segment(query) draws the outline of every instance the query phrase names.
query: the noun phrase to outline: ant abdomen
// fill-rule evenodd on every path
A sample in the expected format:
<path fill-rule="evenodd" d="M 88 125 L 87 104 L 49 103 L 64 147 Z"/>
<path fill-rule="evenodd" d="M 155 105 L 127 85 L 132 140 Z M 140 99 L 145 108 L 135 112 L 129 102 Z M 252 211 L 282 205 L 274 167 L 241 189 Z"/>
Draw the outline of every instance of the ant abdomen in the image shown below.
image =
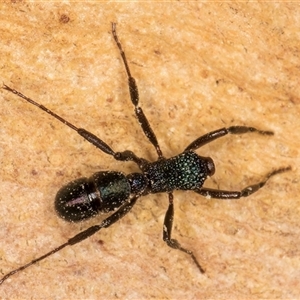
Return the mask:
<path fill-rule="evenodd" d="M 55 199 L 55 209 L 60 217 L 69 222 L 76 222 L 88 219 L 100 213 L 105 213 L 113 211 L 121 206 L 127 199 L 128 201 L 131 191 L 130 184 L 125 174 L 118 172 L 104 171 L 106 172 L 99 172 L 95 173 L 89 178 L 80 178 L 69 183 L 61 188 L 58 192 Z"/>

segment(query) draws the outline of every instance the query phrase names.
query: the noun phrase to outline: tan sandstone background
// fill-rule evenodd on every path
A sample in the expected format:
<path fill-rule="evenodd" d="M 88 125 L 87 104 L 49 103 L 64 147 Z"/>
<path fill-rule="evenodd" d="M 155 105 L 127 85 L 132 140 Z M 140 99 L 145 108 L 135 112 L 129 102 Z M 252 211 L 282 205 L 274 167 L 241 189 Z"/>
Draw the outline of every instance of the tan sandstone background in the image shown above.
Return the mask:
<path fill-rule="evenodd" d="M 33 267 L 14 276 L 0 287 L 1 299 L 195 299 L 218 298 L 225 299 L 296 298 L 300 295 L 299 156 L 299 124 L 300 8 L 298 3 L 190 2 L 71 2 L 44 2 L 8 1 L 0 3 L 0 69 L 0 81 L 15 88 L 52 109 L 79 127 L 83 127 L 98 135 L 116 150 L 131 149 L 138 155 L 151 160 L 156 160 L 155 151 L 144 136 L 134 116 L 128 93 L 127 80 L 120 56 L 111 35 L 111 22 L 116 22 L 119 36 L 127 55 L 131 70 L 138 83 L 142 106 L 167 157 L 178 154 L 198 136 L 221 127 L 242 124 L 275 131 L 274 137 L 265 137 L 254 134 L 223 138 L 198 150 L 200 155 L 213 157 L 217 170 L 215 176 L 206 182 L 208 187 L 236 190 L 261 180 L 266 173 L 275 168 L 291 165 L 292 171 L 272 178 L 262 190 L 247 199 L 232 201 L 208 200 L 192 192 L 175 192 L 175 220 L 173 236 L 194 253 L 207 272 L 201 276 L 189 257 L 166 246 L 162 240 L 162 224 L 168 202 L 166 194 L 150 195 L 141 199 L 130 214 L 110 228 L 73 247 L 68 248 Z M 73 131 L 41 111 L 2 89 L 0 95 L 0 163 L 0 273 L 4 274 L 59 245 L 83 229 L 100 222 L 101 218 L 77 225 L 65 223 L 54 214 L 53 202 L 56 192 L 64 183 L 81 176 L 88 176 L 99 170 L 119 170 L 127 173 L 138 171 L 134 164 L 117 162 L 86 142 Z"/>

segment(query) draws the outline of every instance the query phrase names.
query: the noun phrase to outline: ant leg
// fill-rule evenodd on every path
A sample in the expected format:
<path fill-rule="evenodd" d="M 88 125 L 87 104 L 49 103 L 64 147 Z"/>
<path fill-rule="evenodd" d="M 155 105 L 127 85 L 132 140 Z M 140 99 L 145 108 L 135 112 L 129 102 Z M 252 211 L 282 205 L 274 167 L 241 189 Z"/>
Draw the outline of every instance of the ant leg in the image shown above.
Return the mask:
<path fill-rule="evenodd" d="M 203 188 L 194 190 L 195 192 L 200 194 L 208 198 L 214 198 L 226 200 L 231 199 L 238 199 L 242 197 L 247 197 L 252 194 L 254 193 L 264 186 L 265 184 L 272 176 L 291 170 L 291 169 L 290 165 L 289 167 L 281 168 L 273 171 L 268 174 L 267 175 L 264 180 L 256 184 L 251 185 L 245 188 L 240 191 L 231 191 L 219 190 L 207 188 Z"/>
<path fill-rule="evenodd" d="M 201 273 L 204 273 L 204 271 L 194 255 L 193 252 L 187 249 L 183 248 L 177 240 L 171 238 L 172 229 L 173 225 L 174 213 L 173 194 L 169 192 L 169 206 L 165 216 L 163 230 L 163 239 L 167 244 L 169 247 L 182 251 L 191 256 L 191 257 L 197 266 Z"/>
<path fill-rule="evenodd" d="M 213 131 L 202 136 L 193 141 L 184 151 L 184 152 L 189 151 L 193 151 L 205 145 L 206 144 L 211 142 L 215 140 L 228 134 L 242 134 L 250 132 L 256 132 L 263 135 L 271 135 L 275 134 L 271 131 L 264 131 L 257 129 L 253 127 L 241 126 L 233 126 L 226 128 L 222 128 L 215 131 Z"/>
<path fill-rule="evenodd" d="M 29 98 L 16 90 L 11 88 L 4 84 L 2 88 L 22 98 L 31 104 L 36 106 L 69 127 L 75 131 L 81 136 L 89 142 L 105 153 L 112 156 L 117 160 L 124 161 L 132 161 L 136 163 L 140 168 L 148 162 L 144 159 L 137 157 L 133 152 L 128 150 L 121 152 L 114 152 L 111 147 L 107 145 L 104 141 L 96 136 L 90 132 L 82 128 L 78 128 L 74 125 L 52 111 L 46 107 Z"/>
<path fill-rule="evenodd" d="M 128 81 L 130 96 L 132 102 L 135 107 L 135 113 L 138 120 L 146 136 L 155 148 L 159 158 L 163 158 L 163 155 L 159 145 L 155 134 L 151 127 L 149 122 L 146 117 L 141 107 L 138 106 L 139 102 L 139 98 L 138 89 L 135 79 L 132 77 L 128 64 L 125 53 L 118 38 L 116 31 L 116 23 L 112 23 L 112 33 L 115 41 L 119 49 L 126 71 L 128 77 Z"/>
<path fill-rule="evenodd" d="M 68 246 L 71 246 L 81 242 L 94 234 L 103 228 L 107 228 L 119 220 L 129 212 L 132 208 L 138 199 L 138 195 L 126 203 L 114 213 L 110 216 L 104 220 L 98 225 L 92 226 L 81 232 L 77 234 L 71 238 L 65 243 L 45 254 L 18 268 L 8 273 L 0 279 L 0 285 L 6 280 L 13 275 L 27 268 L 32 265 L 36 264 L 37 262 L 41 261 Z"/>

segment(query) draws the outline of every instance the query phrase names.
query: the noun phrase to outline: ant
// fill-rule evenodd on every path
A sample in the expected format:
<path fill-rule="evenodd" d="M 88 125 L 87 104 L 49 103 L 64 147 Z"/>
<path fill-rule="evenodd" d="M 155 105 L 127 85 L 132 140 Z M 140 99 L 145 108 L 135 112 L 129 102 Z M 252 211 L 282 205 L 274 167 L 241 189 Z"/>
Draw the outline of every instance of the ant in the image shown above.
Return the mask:
<path fill-rule="evenodd" d="M 212 131 L 194 140 L 182 153 L 170 158 L 164 157 L 157 140 L 156 136 L 139 104 L 139 97 L 137 84 L 130 71 L 126 57 L 116 32 L 116 24 L 112 22 L 112 35 L 118 48 L 127 73 L 130 97 L 134 107 L 135 114 L 144 133 L 155 149 L 158 157 L 157 161 L 151 162 L 138 156 L 129 150 L 116 152 L 101 139 L 85 129 L 77 127 L 47 108 L 4 84 L 3 89 L 15 94 L 30 103 L 38 107 L 78 133 L 82 137 L 105 153 L 120 161 L 132 161 L 140 168 L 140 173 L 125 174 L 117 171 L 103 171 L 95 173 L 89 178 L 82 178 L 74 180 L 61 188 L 58 192 L 55 199 L 55 208 L 58 215 L 65 220 L 71 222 L 76 222 L 88 219 L 100 213 L 112 213 L 99 224 L 90 227 L 74 236 L 60 246 L 22 266 L 8 273 L 0 281 L 0 285 L 11 276 L 48 257 L 68 246 L 79 243 L 91 236 L 103 228 L 107 228 L 119 220 L 129 212 L 141 196 L 154 193 L 168 193 L 169 205 L 164 219 L 163 232 L 163 239 L 169 247 L 179 250 L 189 255 L 196 265 L 201 273 L 205 272 L 192 251 L 185 248 L 175 239 L 171 237 L 174 215 L 173 190 L 191 190 L 207 198 L 228 199 L 238 199 L 242 197 L 247 197 L 262 188 L 271 177 L 277 174 L 288 171 L 291 167 L 278 168 L 266 175 L 264 180 L 256 184 L 251 185 L 239 191 L 231 191 L 212 189 L 203 187 L 204 181 L 215 173 L 215 166 L 213 160 L 209 157 L 202 157 L 195 153 L 197 149 L 211 142 L 228 134 L 241 134 L 253 132 L 269 136 L 275 133 L 261 130 L 252 127 L 240 126 L 233 126 Z"/>

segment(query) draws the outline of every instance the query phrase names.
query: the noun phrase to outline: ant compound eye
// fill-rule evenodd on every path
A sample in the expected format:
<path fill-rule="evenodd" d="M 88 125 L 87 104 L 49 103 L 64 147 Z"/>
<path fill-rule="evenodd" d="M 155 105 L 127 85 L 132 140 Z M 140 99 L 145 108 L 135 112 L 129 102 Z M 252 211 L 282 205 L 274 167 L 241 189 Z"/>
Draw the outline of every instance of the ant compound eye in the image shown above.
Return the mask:
<path fill-rule="evenodd" d="M 207 162 L 208 176 L 210 176 L 214 175 L 215 171 L 215 166 L 213 160 L 209 157 L 206 158 Z"/>

